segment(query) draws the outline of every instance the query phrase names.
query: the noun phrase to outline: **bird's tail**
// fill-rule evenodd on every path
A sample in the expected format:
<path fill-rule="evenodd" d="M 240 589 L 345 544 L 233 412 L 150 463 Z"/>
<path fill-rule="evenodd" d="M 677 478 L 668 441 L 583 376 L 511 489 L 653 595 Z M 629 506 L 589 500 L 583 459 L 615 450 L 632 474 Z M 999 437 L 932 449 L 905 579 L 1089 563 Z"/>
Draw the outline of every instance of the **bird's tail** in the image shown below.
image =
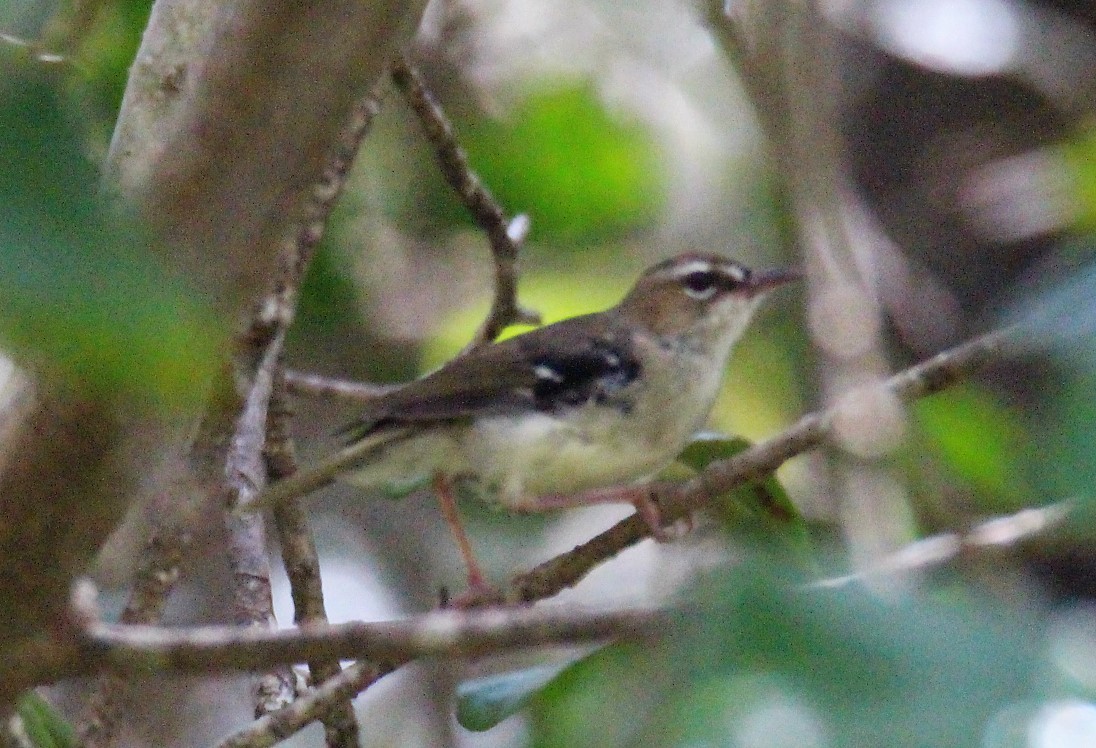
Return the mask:
<path fill-rule="evenodd" d="M 267 486 L 250 500 L 237 506 L 235 511 L 239 513 L 255 511 L 288 500 L 304 496 L 333 482 L 337 476 L 368 460 L 372 452 L 384 445 L 404 437 L 412 430 L 408 427 L 388 428 L 374 432 L 338 450 L 317 464 L 301 470 L 294 474 Z"/>

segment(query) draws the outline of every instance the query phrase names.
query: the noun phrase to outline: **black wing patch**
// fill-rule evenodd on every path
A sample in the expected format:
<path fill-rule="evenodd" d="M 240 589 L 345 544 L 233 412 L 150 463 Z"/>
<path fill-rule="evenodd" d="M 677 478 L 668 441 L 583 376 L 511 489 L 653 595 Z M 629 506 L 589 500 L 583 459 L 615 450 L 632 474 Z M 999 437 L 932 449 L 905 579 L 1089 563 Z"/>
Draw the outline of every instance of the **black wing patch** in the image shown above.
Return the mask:
<path fill-rule="evenodd" d="M 533 360 L 534 385 L 533 392 L 536 409 L 547 413 L 581 405 L 591 400 L 601 405 L 614 405 L 624 410 L 630 409 L 630 399 L 620 396 L 621 392 L 639 376 L 641 366 L 637 359 L 622 348 L 605 341 L 594 340 L 588 349 L 565 355 L 545 354 Z"/>

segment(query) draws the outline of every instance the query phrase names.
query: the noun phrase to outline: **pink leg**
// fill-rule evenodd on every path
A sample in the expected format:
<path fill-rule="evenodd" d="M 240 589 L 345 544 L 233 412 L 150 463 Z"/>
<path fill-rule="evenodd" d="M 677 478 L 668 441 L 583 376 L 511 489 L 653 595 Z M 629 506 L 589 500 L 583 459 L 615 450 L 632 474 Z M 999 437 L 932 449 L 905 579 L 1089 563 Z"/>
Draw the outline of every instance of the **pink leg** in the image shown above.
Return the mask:
<path fill-rule="evenodd" d="M 461 522 L 451 482 L 444 474 L 438 473 L 433 477 L 432 486 L 438 497 L 444 519 L 453 535 L 466 566 L 469 587 L 473 590 L 482 590 L 487 588 L 484 576 L 474 554 L 472 547 Z"/>
<path fill-rule="evenodd" d="M 654 537 L 660 541 L 667 541 L 669 537 L 662 525 L 661 513 L 653 498 L 649 485 L 636 485 L 593 490 L 570 495 L 562 495 L 552 494 L 535 497 L 523 502 L 518 511 L 538 512 L 600 504 L 628 503 L 634 506 L 636 511 L 649 527 Z"/>

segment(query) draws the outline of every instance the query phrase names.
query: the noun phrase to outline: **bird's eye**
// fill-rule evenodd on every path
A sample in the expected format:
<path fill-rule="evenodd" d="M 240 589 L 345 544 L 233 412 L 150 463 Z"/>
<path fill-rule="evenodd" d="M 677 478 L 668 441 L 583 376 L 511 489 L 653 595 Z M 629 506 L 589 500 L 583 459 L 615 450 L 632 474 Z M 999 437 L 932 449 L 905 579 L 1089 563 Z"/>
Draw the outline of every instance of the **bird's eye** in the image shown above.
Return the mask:
<path fill-rule="evenodd" d="M 716 273 L 710 270 L 699 270 L 687 274 L 681 278 L 682 287 L 687 295 L 698 300 L 706 300 L 712 298 L 718 290 L 719 279 Z"/>

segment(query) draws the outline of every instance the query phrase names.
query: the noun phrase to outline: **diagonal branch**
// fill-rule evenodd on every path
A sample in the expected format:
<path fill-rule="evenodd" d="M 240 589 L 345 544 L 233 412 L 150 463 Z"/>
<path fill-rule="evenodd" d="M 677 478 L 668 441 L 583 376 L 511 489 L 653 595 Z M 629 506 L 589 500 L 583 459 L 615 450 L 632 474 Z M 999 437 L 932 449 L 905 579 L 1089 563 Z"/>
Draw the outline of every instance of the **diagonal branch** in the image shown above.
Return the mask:
<path fill-rule="evenodd" d="M 230 511 L 234 506 L 250 501 L 267 482 L 268 467 L 275 481 L 297 471 L 288 429 L 281 360 L 284 336 L 295 316 L 300 285 L 326 228 L 331 211 L 345 187 L 349 171 L 379 109 L 379 93 L 371 91 L 356 102 L 331 147 L 318 180 L 306 194 L 301 217 L 284 236 L 274 288 L 258 310 L 244 339 L 245 355 L 262 356 L 257 366 L 249 361 L 245 368 L 256 370 L 234 440 L 227 471 L 234 488 L 225 518 L 234 575 L 238 623 L 275 627 L 263 517 L 258 514 L 243 515 Z M 302 510 L 292 502 L 280 504 L 275 513 L 275 524 L 292 590 L 297 622 L 326 623 L 326 615 L 319 583 L 319 567 L 311 532 Z M 295 698 L 295 679 L 291 670 L 285 666 L 262 675 L 257 684 L 256 717 L 282 709 Z M 358 741 L 358 726 L 349 702 L 334 710 L 325 725 L 328 746 L 355 746 Z M 311 677 L 317 682 L 340 672 L 337 660 L 320 660 L 310 662 Z"/>
<path fill-rule="evenodd" d="M 459 145 L 451 125 L 440 106 L 406 56 L 402 54 L 391 65 L 391 76 L 420 120 L 427 137 L 434 146 L 442 174 L 472 215 L 477 224 L 487 234 L 495 266 L 495 296 L 488 316 L 464 352 L 495 339 L 508 326 L 514 324 L 539 324 L 540 318 L 536 313 L 522 308 L 517 301 L 517 263 L 519 250 L 529 230 L 529 218 L 520 214 L 508 222 L 501 206 L 469 165 L 466 153 Z"/>
<path fill-rule="evenodd" d="M 993 517 L 977 524 L 965 532 L 947 532 L 916 540 L 897 551 L 881 558 L 873 568 L 849 574 L 815 581 L 811 587 L 833 588 L 891 578 L 897 575 L 914 570 L 922 570 L 951 563 L 964 557 L 982 553 L 989 549 L 1009 547 L 1059 526 L 1076 513 L 1075 502 L 1064 501 L 1046 506 L 1023 509 L 1010 515 Z"/>
<path fill-rule="evenodd" d="M 362 660 L 346 668 L 339 674 L 327 680 L 279 711 L 263 716 L 217 744 L 216 748 L 253 748 L 271 746 L 294 735 L 316 720 L 325 720 L 335 704 L 346 703 L 397 667 L 393 664 L 377 664 L 368 660 Z"/>

